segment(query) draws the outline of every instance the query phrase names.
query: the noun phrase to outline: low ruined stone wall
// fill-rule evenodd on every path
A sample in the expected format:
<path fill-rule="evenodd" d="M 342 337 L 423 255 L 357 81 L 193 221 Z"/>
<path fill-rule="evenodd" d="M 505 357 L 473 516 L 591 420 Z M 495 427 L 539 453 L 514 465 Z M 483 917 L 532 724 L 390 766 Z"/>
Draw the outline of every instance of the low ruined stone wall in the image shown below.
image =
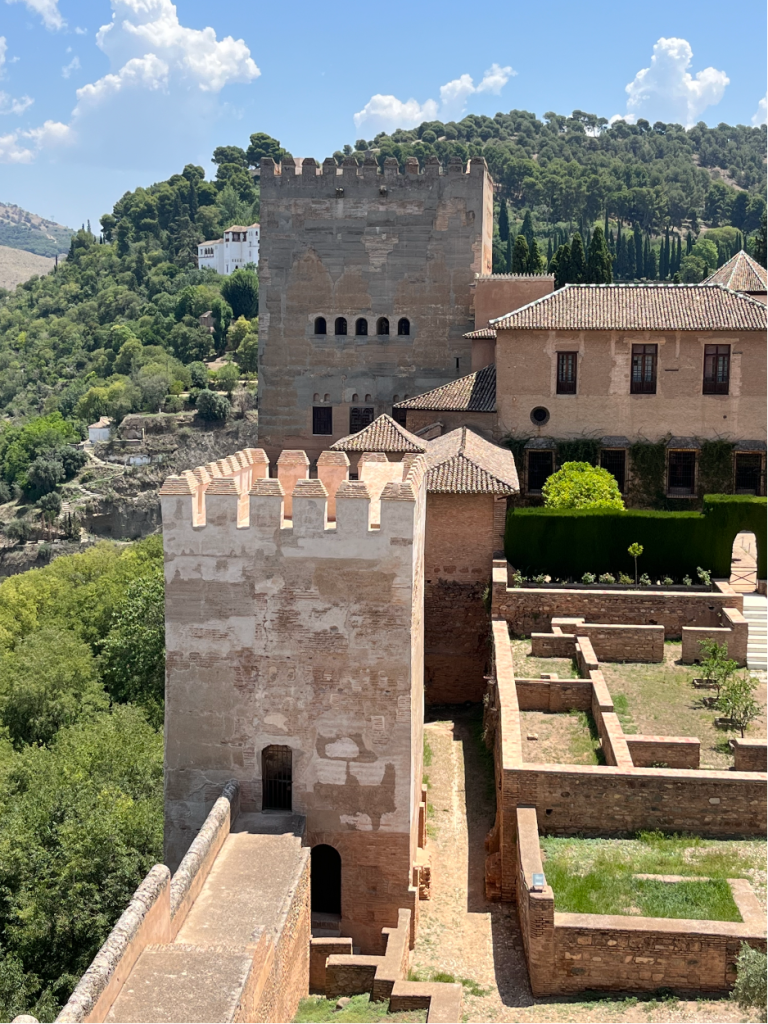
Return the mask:
<path fill-rule="evenodd" d="M 681 659 L 683 663 L 690 664 L 701 660 L 702 654 L 700 642 L 705 639 L 713 639 L 726 644 L 729 658 L 735 660 L 739 666 L 745 666 L 747 662 L 748 623 L 740 610 L 730 607 L 723 609 L 721 626 L 717 628 L 708 626 L 700 627 L 685 627 L 682 632 L 682 652 Z"/>
<path fill-rule="evenodd" d="M 572 638 L 576 633 L 589 639 L 598 658 L 605 661 L 662 662 L 664 657 L 664 627 L 656 625 L 634 625 L 602 623 L 587 623 L 577 619 L 568 624 L 554 619 L 552 633 L 531 633 L 532 655 L 538 657 L 571 657 L 573 652 Z"/>
<path fill-rule="evenodd" d="M 735 767 L 737 771 L 766 772 L 767 750 L 766 740 L 754 740 L 739 738 L 730 741 L 734 754 Z"/>
<path fill-rule="evenodd" d="M 515 810 L 518 836 L 516 864 L 520 883 L 518 890 L 518 911 L 533 995 L 540 998 L 588 991 L 655 991 L 663 988 L 682 993 L 702 992 L 723 993 L 731 988 L 736 976 L 735 963 L 742 941 L 765 950 L 765 922 L 753 895 L 742 893 L 738 903 L 744 919 L 741 923 L 565 913 L 554 912 L 555 894 L 547 883 L 537 892 L 532 891 L 534 873 L 545 874 L 541 859 L 537 817 L 533 808 L 519 807 Z"/>
<path fill-rule="evenodd" d="M 733 591 L 727 582 L 718 581 L 716 592 L 666 592 L 650 588 L 642 590 L 560 589 L 541 587 L 508 588 L 507 563 L 497 560 L 494 564 L 493 587 L 493 617 L 505 618 L 513 635 L 525 636 L 550 630 L 553 617 L 581 617 L 587 622 L 619 624 L 658 625 L 663 627 L 667 639 L 681 639 L 683 627 L 720 627 L 724 625 L 723 610 L 727 607 L 743 612 L 743 596 Z"/>
<path fill-rule="evenodd" d="M 550 678 L 548 679 L 516 679 L 516 687 L 518 704 L 521 711 L 566 712 L 573 710 L 590 711 L 592 706 L 592 680 L 562 679 Z M 571 639 L 571 654 L 574 643 Z"/>
<path fill-rule="evenodd" d="M 700 765 L 700 740 L 696 737 L 671 737 L 635 734 L 624 736 L 635 767 L 651 767 L 655 765 L 665 765 L 669 768 L 682 769 L 698 769 Z"/>

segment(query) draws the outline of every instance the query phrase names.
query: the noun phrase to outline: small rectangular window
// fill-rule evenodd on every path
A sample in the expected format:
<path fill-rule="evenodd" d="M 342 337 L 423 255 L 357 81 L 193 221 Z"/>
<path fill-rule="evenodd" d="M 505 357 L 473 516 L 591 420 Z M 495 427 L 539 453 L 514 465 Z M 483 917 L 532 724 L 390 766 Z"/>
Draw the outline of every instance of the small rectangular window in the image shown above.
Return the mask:
<path fill-rule="evenodd" d="M 716 394 L 729 395 L 730 350 L 730 345 L 717 344 L 705 345 L 704 364 L 703 394 Z"/>
<path fill-rule="evenodd" d="M 553 451 L 529 451 L 528 456 L 528 492 L 536 493 L 540 493 L 544 484 L 553 471 Z"/>
<path fill-rule="evenodd" d="M 622 449 L 602 449 L 600 455 L 600 465 L 615 477 L 620 493 L 624 494 L 626 483 L 626 450 Z"/>
<path fill-rule="evenodd" d="M 372 423 L 375 417 L 375 410 L 371 407 L 350 407 L 349 433 L 355 433 Z"/>
<path fill-rule="evenodd" d="M 630 390 L 632 394 L 656 394 L 657 370 L 657 354 L 658 346 L 654 344 L 633 344 L 632 353 L 631 386 Z"/>
<path fill-rule="evenodd" d="M 319 407 L 313 407 L 313 434 L 318 435 L 330 435 L 333 433 L 332 424 L 332 413 L 333 411 L 331 406 L 323 406 Z"/>
<path fill-rule="evenodd" d="M 577 376 L 577 352 L 557 352 L 557 394 L 576 394 Z"/>
<path fill-rule="evenodd" d="M 759 495 L 763 494 L 762 479 L 762 458 L 760 454 L 744 453 L 737 453 L 735 457 L 735 490 L 737 494 L 750 494 Z"/>
<path fill-rule="evenodd" d="M 407 410 L 394 407 L 393 406 L 391 415 L 395 422 L 404 427 L 407 425 Z"/>
<path fill-rule="evenodd" d="M 696 455 L 695 451 L 671 450 L 669 454 L 668 467 L 668 495 L 673 496 L 684 496 L 693 495 L 695 482 Z"/>

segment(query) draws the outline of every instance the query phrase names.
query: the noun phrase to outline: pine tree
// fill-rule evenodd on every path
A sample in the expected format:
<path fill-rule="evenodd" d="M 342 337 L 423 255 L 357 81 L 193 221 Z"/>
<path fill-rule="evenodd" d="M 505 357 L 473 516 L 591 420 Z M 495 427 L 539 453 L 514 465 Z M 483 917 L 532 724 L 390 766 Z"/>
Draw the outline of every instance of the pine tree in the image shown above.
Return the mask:
<path fill-rule="evenodd" d="M 766 267 L 766 239 L 767 235 L 766 214 L 764 211 L 762 219 L 762 222 L 755 234 L 753 244 L 753 258 L 762 266 Z"/>
<path fill-rule="evenodd" d="M 577 284 L 581 284 L 585 282 L 586 278 L 586 261 L 582 239 L 580 233 L 576 232 L 573 237 L 570 249 L 570 256 L 566 281 L 570 283 Z"/>
<path fill-rule="evenodd" d="M 612 262 L 602 229 L 598 225 L 593 232 L 587 256 L 586 279 L 587 283 L 602 284 L 608 284 L 612 282 Z"/>
<path fill-rule="evenodd" d="M 530 210 L 526 210 L 519 233 L 521 235 L 525 238 L 529 251 L 532 246 L 534 238 L 534 231 L 532 221 L 532 216 Z"/>
<path fill-rule="evenodd" d="M 500 203 L 499 222 L 499 236 L 504 243 L 509 239 L 509 219 L 506 199 L 502 198 Z"/>
<path fill-rule="evenodd" d="M 635 267 L 633 275 L 640 280 L 644 275 L 643 242 L 642 233 L 639 225 L 637 223 L 634 228 L 635 252 Z"/>
<path fill-rule="evenodd" d="M 534 237 L 530 248 L 528 260 L 528 272 L 534 274 L 539 274 L 543 273 L 545 264 L 541 254 L 537 239 Z"/>
<path fill-rule="evenodd" d="M 527 242 L 525 238 L 522 234 L 518 234 L 514 246 L 511 262 L 511 272 L 518 274 L 527 272 L 529 256 L 529 251 Z"/>

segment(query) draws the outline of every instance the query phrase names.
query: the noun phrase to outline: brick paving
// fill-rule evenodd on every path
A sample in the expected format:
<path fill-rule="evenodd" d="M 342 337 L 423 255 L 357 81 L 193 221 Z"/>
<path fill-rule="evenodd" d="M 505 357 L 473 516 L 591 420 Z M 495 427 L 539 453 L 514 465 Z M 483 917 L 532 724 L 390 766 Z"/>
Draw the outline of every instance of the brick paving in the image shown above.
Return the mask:
<path fill-rule="evenodd" d="M 761 1015 L 742 1012 L 729 1000 L 622 1001 L 614 999 L 580 1002 L 534 1000 L 531 995 L 521 940 L 513 905 L 487 902 L 484 895 L 484 838 L 494 818 L 493 791 L 477 741 L 471 732 L 474 712 L 451 707 L 450 720 L 428 721 L 424 734 L 433 751 L 432 765 L 424 769 L 430 780 L 429 800 L 432 810 L 427 848 L 432 868 L 432 899 L 420 903 L 420 925 L 411 968 L 424 978 L 441 971 L 475 983 L 484 993 L 476 996 L 465 986 L 463 1021 L 532 1024 L 568 1022 L 595 1024 L 646 1022 L 673 1024 L 724 1024 L 759 1021 Z"/>

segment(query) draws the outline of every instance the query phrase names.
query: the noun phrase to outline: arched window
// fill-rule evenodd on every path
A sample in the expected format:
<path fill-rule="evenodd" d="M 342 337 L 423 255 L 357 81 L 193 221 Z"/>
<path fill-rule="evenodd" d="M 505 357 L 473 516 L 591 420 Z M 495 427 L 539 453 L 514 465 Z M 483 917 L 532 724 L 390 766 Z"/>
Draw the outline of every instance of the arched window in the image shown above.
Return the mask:
<path fill-rule="evenodd" d="M 341 857 L 335 848 L 326 844 L 320 844 L 311 849 L 311 909 L 313 913 L 341 915 Z"/>
<path fill-rule="evenodd" d="M 342 317 L 338 317 L 335 321 L 335 336 L 347 336 L 347 323 L 346 319 Z"/>
<path fill-rule="evenodd" d="M 368 336 L 368 324 L 366 318 L 359 318 L 356 322 L 355 332 L 356 336 Z"/>
<path fill-rule="evenodd" d="M 314 333 L 317 335 L 326 335 L 327 331 L 326 319 L 323 317 L 316 317 L 314 324 Z"/>
<path fill-rule="evenodd" d="M 406 318 L 401 318 L 398 322 L 398 336 L 410 336 L 410 321 Z"/>
<path fill-rule="evenodd" d="M 262 775 L 263 785 L 262 810 L 292 810 L 292 751 L 290 747 L 279 745 L 271 745 L 262 750 Z"/>
<path fill-rule="evenodd" d="M 377 322 L 377 335 L 382 336 L 389 336 L 389 320 L 385 317 L 380 317 Z"/>

